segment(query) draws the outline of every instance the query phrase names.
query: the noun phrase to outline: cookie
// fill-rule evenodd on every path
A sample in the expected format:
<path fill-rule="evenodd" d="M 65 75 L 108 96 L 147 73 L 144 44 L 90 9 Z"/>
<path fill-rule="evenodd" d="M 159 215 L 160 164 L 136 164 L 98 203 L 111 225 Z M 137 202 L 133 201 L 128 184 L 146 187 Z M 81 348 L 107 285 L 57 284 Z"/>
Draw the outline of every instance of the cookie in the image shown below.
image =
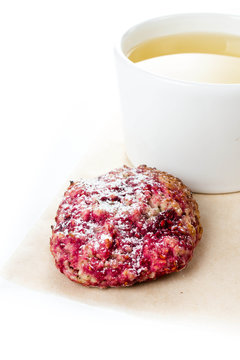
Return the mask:
<path fill-rule="evenodd" d="M 71 182 L 58 209 L 50 241 L 50 248 L 58 269 L 70 279 L 83 285 L 103 288 L 110 287 L 129 286 L 139 282 L 156 279 L 164 275 L 183 269 L 191 259 L 195 248 L 202 234 L 197 203 L 194 199 L 190 190 L 178 179 L 164 172 L 143 165 L 135 168 L 124 166 L 92 180 L 80 180 L 76 182 Z"/>

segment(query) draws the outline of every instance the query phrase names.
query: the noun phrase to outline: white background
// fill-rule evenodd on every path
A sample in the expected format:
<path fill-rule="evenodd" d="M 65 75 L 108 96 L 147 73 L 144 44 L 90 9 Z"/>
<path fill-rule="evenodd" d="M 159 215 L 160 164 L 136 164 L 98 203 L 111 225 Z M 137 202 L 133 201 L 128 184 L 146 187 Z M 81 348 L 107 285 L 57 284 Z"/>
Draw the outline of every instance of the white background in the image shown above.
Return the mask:
<path fill-rule="evenodd" d="M 123 31 L 134 24 L 149 18 L 172 13 L 189 12 L 223 12 L 240 15 L 240 0 L 217 1 L 211 0 L 161 0 L 63 1 L 59 0 L 23 1 L 0 1 L 0 100 L 1 206 L 0 267 L 6 261 L 57 192 L 76 164 L 89 149 L 103 127 L 106 119 L 115 119 L 120 113 L 117 85 L 112 47 Z M 0 295 L 0 343 L 0 359 L 83 358 L 130 358 L 134 359 L 150 357 L 159 358 L 223 358 L 238 359 L 237 332 L 220 325 L 178 323 L 145 319 L 118 312 L 93 308 L 62 298 L 33 292 L 1 280 Z"/>

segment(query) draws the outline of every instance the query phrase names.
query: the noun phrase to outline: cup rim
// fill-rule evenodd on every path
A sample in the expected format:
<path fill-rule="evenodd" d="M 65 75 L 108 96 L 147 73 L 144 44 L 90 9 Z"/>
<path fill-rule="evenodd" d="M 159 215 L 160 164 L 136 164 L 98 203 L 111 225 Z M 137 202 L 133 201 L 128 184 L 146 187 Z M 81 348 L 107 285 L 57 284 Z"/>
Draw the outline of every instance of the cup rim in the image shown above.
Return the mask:
<path fill-rule="evenodd" d="M 145 73 L 147 76 L 152 77 L 156 79 L 160 79 L 164 81 L 176 84 L 192 86 L 209 87 L 239 89 L 240 83 L 211 83 L 195 81 L 176 79 L 172 77 L 156 74 L 135 65 L 135 63 L 128 59 L 128 57 L 123 53 L 122 46 L 122 42 L 125 37 L 137 28 L 143 25 L 148 23 L 177 18 L 186 17 L 208 17 L 236 19 L 240 21 L 240 15 L 229 14 L 225 13 L 203 12 L 198 13 L 197 11 L 192 13 L 178 13 L 166 15 L 148 19 L 144 21 L 138 23 L 132 26 L 125 31 L 120 38 L 115 44 L 114 49 L 115 54 L 119 56 L 128 66 L 132 67 L 137 70 L 141 73 Z"/>

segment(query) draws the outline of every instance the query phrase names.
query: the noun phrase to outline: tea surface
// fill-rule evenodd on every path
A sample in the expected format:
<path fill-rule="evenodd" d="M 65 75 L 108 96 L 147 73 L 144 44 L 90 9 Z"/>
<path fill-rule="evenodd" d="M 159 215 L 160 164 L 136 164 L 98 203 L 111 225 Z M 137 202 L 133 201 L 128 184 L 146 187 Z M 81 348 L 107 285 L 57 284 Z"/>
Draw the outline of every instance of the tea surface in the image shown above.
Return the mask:
<path fill-rule="evenodd" d="M 158 75 L 165 76 L 180 80 L 193 81 L 211 83 L 240 83 L 240 37 L 227 34 L 203 33 L 186 33 L 156 38 L 150 40 L 142 43 L 133 48 L 128 54 L 128 58 L 138 66 L 150 72 Z"/>
<path fill-rule="evenodd" d="M 181 34 L 172 35 L 150 39 L 150 40 L 141 43 L 129 51 L 128 58 L 133 62 L 137 62 L 156 57 L 166 55 L 186 53 L 197 53 L 214 54 L 238 57 L 240 57 L 240 37 L 238 36 L 228 34 L 208 33 L 185 33 Z"/>

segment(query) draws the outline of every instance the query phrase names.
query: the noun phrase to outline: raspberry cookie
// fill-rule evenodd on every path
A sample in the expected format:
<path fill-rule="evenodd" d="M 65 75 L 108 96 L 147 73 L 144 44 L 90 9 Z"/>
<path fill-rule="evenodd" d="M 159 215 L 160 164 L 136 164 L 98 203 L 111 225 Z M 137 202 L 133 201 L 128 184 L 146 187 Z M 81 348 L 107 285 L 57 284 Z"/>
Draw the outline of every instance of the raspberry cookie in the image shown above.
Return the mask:
<path fill-rule="evenodd" d="M 192 257 L 194 249 L 201 237 L 202 229 L 199 220 L 199 213 L 197 204 L 188 188 L 178 179 L 164 172 L 143 165 L 136 168 L 132 168 L 125 166 L 92 180 L 83 180 L 72 182 L 66 192 L 57 212 L 50 242 L 50 246 L 57 268 L 70 279 L 83 285 L 103 288 L 108 287 L 130 286 L 135 283 L 158 278 L 163 275 L 178 271 L 184 268 Z"/>

